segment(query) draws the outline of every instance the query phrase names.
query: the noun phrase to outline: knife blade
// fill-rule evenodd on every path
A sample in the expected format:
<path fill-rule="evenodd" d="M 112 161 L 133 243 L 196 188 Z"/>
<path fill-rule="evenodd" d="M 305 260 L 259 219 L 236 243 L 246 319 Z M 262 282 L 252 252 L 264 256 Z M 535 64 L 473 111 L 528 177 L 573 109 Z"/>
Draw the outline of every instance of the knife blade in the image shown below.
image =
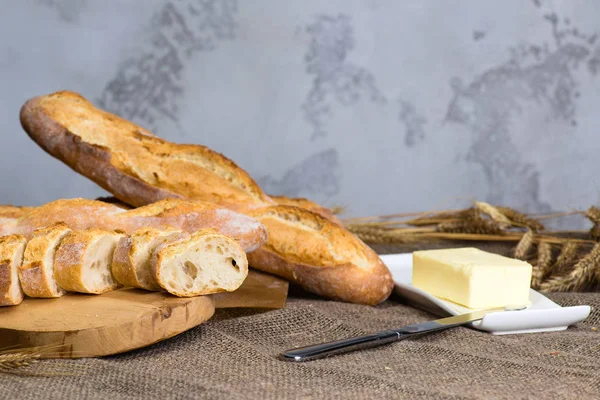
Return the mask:
<path fill-rule="evenodd" d="M 365 349 L 372 348 L 405 339 L 412 336 L 438 331 L 467 324 L 476 321 L 480 320 L 488 313 L 505 311 L 505 308 L 495 308 L 471 312 L 455 316 L 405 326 L 400 328 L 381 331 L 372 334 L 343 339 L 335 341 L 292 349 L 286 351 L 281 354 L 281 358 L 288 361 L 301 362 L 314 360 L 338 354 Z"/>

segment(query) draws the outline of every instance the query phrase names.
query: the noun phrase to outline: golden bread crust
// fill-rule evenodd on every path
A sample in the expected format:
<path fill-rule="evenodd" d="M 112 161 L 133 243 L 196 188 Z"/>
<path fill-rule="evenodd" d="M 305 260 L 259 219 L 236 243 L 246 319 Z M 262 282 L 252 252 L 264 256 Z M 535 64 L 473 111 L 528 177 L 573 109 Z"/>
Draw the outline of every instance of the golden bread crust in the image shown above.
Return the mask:
<path fill-rule="evenodd" d="M 24 292 L 27 296 L 37 298 L 52 298 L 59 297 L 67 293 L 60 288 L 56 291 L 44 270 L 51 267 L 44 264 L 44 260 L 48 251 L 51 251 L 71 230 L 66 224 L 59 222 L 48 227 L 37 229 L 33 232 L 33 237 L 27 244 L 24 255 L 23 264 L 19 268 L 19 278 Z"/>
<path fill-rule="evenodd" d="M 309 291 L 328 297 L 355 303 L 378 304 L 389 296 L 393 287 L 393 282 L 390 272 L 374 251 L 347 230 L 316 214 L 298 207 L 288 206 L 273 206 L 264 209 L 256 210 L 249 213 L 265 225 L 269 233 L 267 243 L 255 252 L 248 254 L 250 265 L 255 268 L 282 276 L 300 285 Z"/>
<path fill-rule="evenodd" d="M 304 198 L 291 198 L 284 196 L 276 196 L 270 195 L 269 197 L 273 200 L 279 205 L 295 206 L 301 208 L 302 208 L 317 214 L 330 221 L 338 225 L 343 226 L 342 222 L 331 210 L 316 203 L 308 199 Z"/>
<path fill-rule="evenodd" d="M 0 205 L 0 218 L 18 218 L 28 213 L 34 209 L 34 207 L 22 206 L 4 205 Z"/>

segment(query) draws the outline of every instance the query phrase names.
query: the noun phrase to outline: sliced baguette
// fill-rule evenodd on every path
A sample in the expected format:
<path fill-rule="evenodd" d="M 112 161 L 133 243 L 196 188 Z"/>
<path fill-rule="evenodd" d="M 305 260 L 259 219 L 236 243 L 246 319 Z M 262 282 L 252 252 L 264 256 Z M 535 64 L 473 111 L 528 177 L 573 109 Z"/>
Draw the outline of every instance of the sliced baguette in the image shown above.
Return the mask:
<path fill-rule="evenodd" d="M 203 229 L 191 235 L 189 239 L 159 246 L 153 258 L 153 267 L 158 284 L 169 293 L 182 297 L 202 295 L 235 290 L 243 283 L 248 273 L 248 261 L 245 253 L 235 240 L 223 235 L 212 229 Z"/>
<path fill-rule="evenodd" d="M 31 99 L 24 104 L 20 113 L 21 124 L 30 137 L 51 155 L 59 159 L 76 171 L 92 180 L 124 202 L 137 207 L 166 198 L 185 198 L 209 201 L 221 204 L 234 203 L 255 204 L 259 206 L 274 204 L 262 191 L 251 177 L 228 158 L 204 146 L 187 144 L 174 144 L 155 136 L 143 128 L 112 114 L 99 109 L 79 94 L 67 90 Z"/>
<path fill-rule="evenodd" d="M 143 227 L 154 227 L 158 228 L 169 226 L 181 229 L 188 232 L 194 232 L 202 228 L 211 227 L 237 240 L 246 251 L 251 251 L 257 248 L 265 242 L 267 234 L 265 227 L 252 218 L 221 207 L 215 204 L 201 201 L 190 201 L 175 199 L 167 199 L 135 209 L 127 210 L 115 205 L 93 200 L 81 199 L 61 199 L 37 207 L 30 212 L 19 218 L 8 218 L 1 221 L 0 234 L 4 235 L 16 233 L 21 234 L 26 237 L 32 237 L 34 229 L 46 227 L 60 221 L 65 223 L 74 230 L 84 230 L 90 228 L 96 228 L 108 230 L 120 230 L 129 234 Z"/>
<path fill-rule="evenodd" d="M 23 291 L 27 296 L 35 298 L 54 298 L 62 296 L 67 292 L 59 286 L 54 277 L 54 257 L 57 249 L 64 238 L 73 231 L 65 224 L 60 222 L 45 228 L 38 229 L 33 232 L 33 237 L 27 244 L 24 255 L 23 264 L 19 268 L 19 277 Z"/>
<path fill-rule="evenodd" d="M 373 305 L 380 303 L 390 295 L 393 287 L 393 282 L 390 272 L 375 252 L 347 230 L 312 212 L 294 206 L 273 206 L 250 213 L 265 225 L 269 232 L 267 243 L 255 252 L 248 254 L 249 266 L 284 277 L 311 292 L 334 299 L 357 303 Z"/>
<path fill-rule="evenodd" d="M 21 265 L 27 241 L 22 235 L 8 235 L 0 238 L 0 306 L 8 306 L 17 305 L 22 302 L 24 295 L 18 279 L 18 267 Z"/>
<path fill-rule="evenodd" d="M 141 228 L 133 233 L 130 237 L 122 237 L 115 250 L 112 267 L 112 273 L 116 280 L 123 285 L 139 288 L 152 291 L 158 291 L 162 290 L 156 281 L 152 265 L 152 258 L 158 246 L 175 241 L 189 238 L 191 236 L 186 232 L 173 228 Z"/>
<path fill-rule="evenodd" d="M 119 285 L 112 275 L 111 270 L 114 252 L 118 242 L 124 235 L 116 232 L 99 229 L 89 229 L 80 231 L 73 231 L 64 238 L 55 255 L 54 276 L 59 286 L 66 290 L 84 293 L 99 294 L 116 289 Z"/>

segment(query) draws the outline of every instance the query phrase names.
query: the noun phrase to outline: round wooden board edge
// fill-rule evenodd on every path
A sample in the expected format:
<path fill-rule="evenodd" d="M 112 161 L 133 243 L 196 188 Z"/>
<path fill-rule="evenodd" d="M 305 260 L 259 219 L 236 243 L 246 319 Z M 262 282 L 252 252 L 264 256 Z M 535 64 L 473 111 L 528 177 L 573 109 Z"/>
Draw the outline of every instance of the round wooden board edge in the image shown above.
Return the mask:
<path fill-rule="evenodd" d="M 149 346 L 178 335 L 203 323 L 210 319 L 215 314 L 215 305 L 212 296 L 189 297 L 189 302 L 174 304 L 166 304 L 156 308 L 152 312 L 137 320 L 128 321 L 118 325 L 87 329 L 76 331 L 54 332 L 25 332 L 12 329 L 0 329 L 0 335 L 12 335 L 9 345 L 11 349 L 38 347 L 49 347 L 52 351 L 42 352 L 41 358 L 80 358 L 99 357 L 120 354 Z M 90 343 L 94 346 L 91 350 Z"/>

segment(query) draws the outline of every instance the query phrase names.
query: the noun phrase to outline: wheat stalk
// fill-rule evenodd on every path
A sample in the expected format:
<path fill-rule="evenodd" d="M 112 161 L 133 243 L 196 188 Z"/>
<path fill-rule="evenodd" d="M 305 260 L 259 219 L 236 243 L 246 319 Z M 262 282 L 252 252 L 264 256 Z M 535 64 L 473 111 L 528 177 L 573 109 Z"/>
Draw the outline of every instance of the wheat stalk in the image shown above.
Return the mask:
<path fill-rule="evenodd" d="M 346 207 L 338 205 L 334 206 L 329 210 L 335 215 L 340 215 L 344 213 L 346 209 Z"/>
<path fill-rule="evenodd" d="M 503 231 L 495 221 L 475 218 L 474 219 L 453 221 L 440 223 L 437 227 L 437 232 L 448 233 L 461 233 L 484 234 L 491 234 L 498 235 L 503 233 Z"/>
<path fill-rule="evenodd" d="M 487 215 L 492 219 L 498 223 L 500 227 L 504 229 L 512 225 L 511 221 L 502 213 L 496 207 L 484 202 L 480 202 L 476 201 L 474 204 L 477 209 Z"/>
<path fill-rule="evenodd" d="M 591 221 L 595 224 L 600 224 L 600 209 L 594 206 L 592 206 L 588 208 L 589 209 L 585 212 L 585 216 Z"/>
<path fill-rule="evenodd" d="M 597 241 L 600 240 L 600 224 L 596 223 L 595 222 L 591 229 L 590 227 L 589 234 L 592 239 Z"/>
<path fill-rule="evenodd" d="M 568 241 L 562 248 L 560 253 L 557 259 L 555 266 L 557 272 L 560 272 L 560 269 L 563 269 L 573 265 L 577 259 L 578 255 L 578 250 L 580 249 L 580 245 L 576 242 Z"/>
<path fill-rule="evenodd" d="M 533 247 L 534 241 L 534 234 L 532 230 L 528 230 L 523 236 L 516 246 L 514 254 L 515 258 L 522 260 L 527 260 L 530 252 Z"/>
<path fill-rule="evenodd" d="M 29 366 L 35 362 L 41 357 L 41 354 L 33 352 L 13 352 L 11 353 L 0 354 L 0 371 L 6 371 L 11 370 L 22 367 Z"/>
<path fill-rule="evenodd" d="M 0 373 L 6 373 L 31 376 L 54 376 L 65 375 L 64 373 L 50 372 L 30 372 L 27 367 L 31 366 L 43 358 L 59 357 L 61 353 L 60 349 L 63 344 L 58 344 L 56 345 L 52 345 L 24 348 L 0 350 Z M 72 364 L 68 367 L 74 367 Z"/>
<path fill-rule="evenodd" d="M 598 279 L 598 270 L 600 267 L 600 243 L 597 243 L 587 255 L 577 262 L 569 273 L 565 275 L 557 276 L 551 278 L 542 283 L 541 289 L 545 291 L 557 291 L 561 292 L 566 291 L 573 291 L 581 289 Z"/>
<path fill-rule="evenodd" d="M 411 243 L 419 239 L 415 234 L 403 229 L 389 229 L 372 226 L 356 225 L 348 225 L 346 228 L 365 242 L 372 243 L 390 244 L 393 243 Z"/>
<path fill-rule="evenodd" d="M 578 254 L 581 247 L 579 243 L 571 241 L 568 241 L 563 245 L 551 272 L 545 281 L 540 284 L 541 288 L 548 286 L 548 282 L 559 281 L 565 277 L 575 264 L 578 258 L 579 254 Z M 549 283 L 552 285 L 556 283 Z"/>
<path fill-rule="evenodd" d="M 540 242 L 538 245 L 538 254 L 536 263 L 533 267 L 532 274 L 532 279 L 531 284 L 533 288 L 538 288 L 552 266 L 553 257 L 552 256 L 552 247 L 549 243 L 545 242 Z"/>
<path fill-rule="evenodd" d="M 508 207 L 496 206 L 497 210 L 505 216 L 514 224 L 520 226 L 527 227 L 535 232 L 539 232 L 545 230 L 545 226 L 541 222 L 534 218 L 528 216 L 518 211 Z"/>

